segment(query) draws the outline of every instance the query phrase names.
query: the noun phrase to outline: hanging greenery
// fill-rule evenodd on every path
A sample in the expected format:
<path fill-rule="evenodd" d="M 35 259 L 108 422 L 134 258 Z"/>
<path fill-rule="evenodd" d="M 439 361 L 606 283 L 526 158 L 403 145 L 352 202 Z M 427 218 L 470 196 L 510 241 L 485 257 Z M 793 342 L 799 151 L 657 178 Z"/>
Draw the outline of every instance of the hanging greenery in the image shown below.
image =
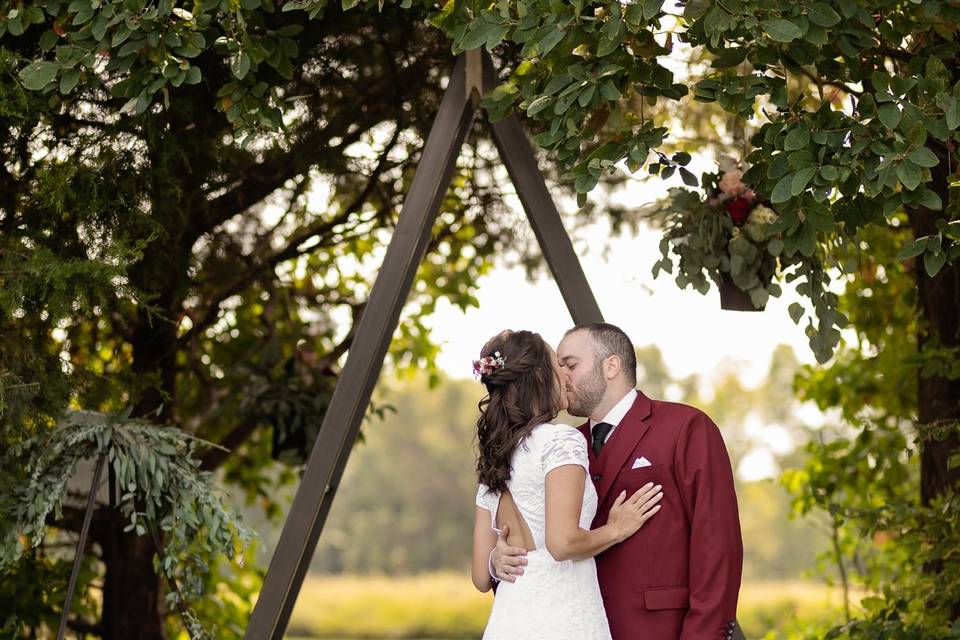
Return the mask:
<path fill-rule="evenodd" d="M 0 572 L 12 569 L 25 551 L 40 546 L 48 532 L 47 518 L 61 519 L 69 481 L 74 476 L 79 462 L 104 455 L 113 472 L 117 495 L 117 509 L 126 523 L 124 530 L 154 536 L 163 531 L 165 543 L 157 558 L 160 568 L 178 585 L 167 596 L 170 605 L 178 605 L 181 597 L 188 603 L 202 596 L 210 561 L 222 556 L 242 562 L 243 552 L 257 536 L 225 502 L 221 491 L 211 479 L 211 474 L 200 469 L 198 448 L 209 445 L 175 428 L 159 428 L 147 420 L 130 418 L 128 414 L 112 415 L 83 411 L 70 411 L 54 429 L 26 441 L 4 453 L 2 463 L 6 465 L 21 465 L 28 475 L 8 499 L 7 509 L 10 519 L 3 522 L 0 551 Z M 196 620 L 189 620 L 194 638 L 203 631 Z"/>

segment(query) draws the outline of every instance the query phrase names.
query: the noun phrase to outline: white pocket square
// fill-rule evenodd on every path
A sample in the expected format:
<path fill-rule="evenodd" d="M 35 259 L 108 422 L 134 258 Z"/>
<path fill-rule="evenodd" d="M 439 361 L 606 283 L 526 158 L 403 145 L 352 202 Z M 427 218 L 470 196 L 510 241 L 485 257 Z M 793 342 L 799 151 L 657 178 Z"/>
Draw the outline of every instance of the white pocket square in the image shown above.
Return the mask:
<path fill-rule="evenodd" d="M 631 468 L 632 469 L 636 469 L 650 466 L 653 464 L 644 457 L 641 456 L 635 460 Z"/>

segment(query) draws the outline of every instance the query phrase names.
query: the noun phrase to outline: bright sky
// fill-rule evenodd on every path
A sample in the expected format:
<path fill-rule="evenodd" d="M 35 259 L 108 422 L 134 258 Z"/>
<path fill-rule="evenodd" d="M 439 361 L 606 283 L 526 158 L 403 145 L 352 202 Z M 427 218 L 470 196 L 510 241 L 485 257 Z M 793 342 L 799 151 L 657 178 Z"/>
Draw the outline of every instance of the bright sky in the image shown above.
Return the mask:
<path fill-rule="evenodd" d="M 654 279 L 650 270 L 659 257 L 660 231 L 643 227 L 636 237 L 609 238 L 609 224 L 603 220 L 585 230 L 575 244 L 585 272 L 606 320 L 623 328 L 638 346 L 657 344 L 675 378 L 693 373 L 710 374 L 721 361 L 732 359 L 740 363 L 741 379 L 753 386 L 765 375 L 773 349 L 783 343 L 791 345 L 802 362 L 814 362 L 802 327 L 794 324 L 787 313 L 787 305 L 800 299 L 789 286 L 780 298 L 770 300 L 764 312 L 721 311 L 715 287 L 704 297 L 692 289 L 679 290 L 669 273 Z M 573 323 L 555 283 L 547 273 L 531 284 L 521 269 L 498 268 L 480 281 L 478 296 L 481 307 L 464 312 L 443 301 L 429 321 L 435 339 L 442 345 L 438 365 L 453 377 L 469 377 L 472 362 L 487 339 L 504 328 L 535 330 L 554 346 Z M 637 206 L 659 195 L 651 182 L 637 183 Z M 609 241 L 610 251 L 602 251 Z"/>
<path fill-rule="evenodd" d="M 603 220 L 579 232 L 574 242 L 586 275 L 606 320 L 623 328 L 638 346 L 657 344 L 670 371 L 676 379 L 696 372 L 707 383 L 718 365 L 732 366 L 746 385 L 757 386 L 767 371 L 772 353 L 778 344 L 790 344 L 801 362 L 815 362 L 803 330 L 805 320 L 796 326 L 786 313 L 789 303 L 801 300 L 792 287 L 785 285 L 782 297 L 770 299 L 764 312 L 721 311 L 715 287 L 705 297 L 692 289 L 680 290 L 668 273 L 653 279 L 652 266 L 659 258 L 660 231 L 643 226 L 638 234 L 611 238 L 609 223 Z M 487 339 L 504 328 L 537 330 L 554 347 L 573 323 L 552 277 L 546 273 L 534 282 L 529 282 L 522 269 L 500 267 L 481 280 L 478 286 L 479 307 L 464 312 L 443 300 L 427 321 L 441 350 L 437 364 L 452 377 L 462 378 L 471 376 L 471 363 Z M 775 477 L 780 473 L 774 456 L 793 449 L 793 439 L 778 425 L 749 424 L 747 431 L 755 445 L 739 466 L 736 473 L 745 481 Z M 638 207 L 662 196 L 668 186 L 657 179 L 638 181 L 628 189 L 625 199 Z M 800 409 L 811 425 L 820 422 L 819 411 L 807 404 Z M 697 175 L 707 167 L 690 167 Z"/>
<path fill-rule="evenodd" d="M 785 291 L 780 298 L 771 298 L 764 312 L 722 312 L 715 287 L 704 297 L 692 289 L 679 290 L 670 274 L 661 273 L 655 281 L 650 270 L 659 257 L 660 232 L 643 226 L 637 235 L 611 238 L 609 224 L 601 215 L 598 222 L 576 233 L 575 244 L 584 270 L 606 320 L 623 328 L 638 347 L 653 344 L 659 347 L 673 377 L 680 378 L 696 373 L 708 384 L 716 367 L 735 368 L 744 384 L 755 387 L 766 373 L 774 350 L 778 344 L 789 344 L 801 362 L 815 362 L 803 330 L 806 317 L 796 326 L 787 313 L 788 304 L 798 300 L 807 308 L 791 286 L 781 283 Z M 463 378 L 471 376 L 471 364 L 488 338 L 505 328 L 535 330 L 555 346 L 572 323 L 557 287 L 548 273 L 531 283 L 521 268 L 497 268 L 478 282 L 479 306 L 465 312 L 441 300 L 434 315 L 425 320 L 441 349 L 437 365 L 452 377 Z M 662 198 L 669 187 L 683 185 L 678 174 L 665 182 L 642 171 L 615 194 L 618 203 L 639 208 Z M 783 450 L 783 440 L 769 424 L 766 430 L 754 425 L 758 443 L 766 441 L 765 453 L 751 462 L 752 470 L 740 470 L 743 477 L 762 477 L 775 474 L 771 454 Z M 357 156 L 377 156 L 373 149 L 381 147 L 389 132 L 377 131 L 374 139 L 351 146 Z M 678 44 L 673 56 L 663 59 L 681 81 L 687 74 L 682 45 Z M 698 178 L 702 172 L 717 170 L 713 158 L 696 154 L 688 167 Z M 573 214 L 575 202 L 557 201 L 562 213 Z M 683 137 L 683 122 L 670 124 L 672 133 Z M 817 421 L 805 405 L 801 409 L 810 423 Z M 520 213 L 519 202 L 514 195 L 508 201 Z M 326 203 L 326 194 L 318 192 L 316 196 Z"/>

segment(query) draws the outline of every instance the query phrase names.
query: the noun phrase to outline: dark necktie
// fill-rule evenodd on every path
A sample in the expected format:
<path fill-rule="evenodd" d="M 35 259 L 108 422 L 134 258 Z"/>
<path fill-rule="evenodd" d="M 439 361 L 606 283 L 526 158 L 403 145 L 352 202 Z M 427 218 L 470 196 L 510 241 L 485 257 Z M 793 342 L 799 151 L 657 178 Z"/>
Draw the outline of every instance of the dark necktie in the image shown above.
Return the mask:
<path fill-rule="evenodd" d="M 592 449 L 595 455 L 598 456 L 605 442 L 607 436 L 613 428 L 613 425 L 604 422 L 600 422 L 595 425 L 592 430 Z"/>

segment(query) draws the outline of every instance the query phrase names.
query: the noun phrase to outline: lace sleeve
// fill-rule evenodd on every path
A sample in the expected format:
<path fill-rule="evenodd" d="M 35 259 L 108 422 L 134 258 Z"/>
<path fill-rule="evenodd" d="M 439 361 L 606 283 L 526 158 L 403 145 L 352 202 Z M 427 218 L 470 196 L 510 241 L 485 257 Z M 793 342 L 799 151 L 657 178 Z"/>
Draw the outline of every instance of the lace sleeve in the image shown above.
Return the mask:
<path fill-rule="evenodd" d="M 494 491 L 490 491 L 487 485 L 480 483 L 478 486 L 478 490 L 476 498 L 476 505 L 481 508 L 489 511 L 491 520 L 491 529 L 498 534 L 502 531 L 496 525 L 496 519 L 499 502 L 499 492 Z"/>
<path fill-rule="evenodd" d="M 589 465 L 586 440 L 580 432 L 572 427 L 563 425 L 551 434 L 541 453 L 541 462 L 544 475 L 560 466 L 573 464 L 582 466 L 589 474 Z"/>
<path fill-rule="evenodd" d="M 486 484 L 478 484 L 478 490 L 476 498 L 476 505 L 493 513 L 495 512 L 497 499 L 496 493 L 490 491 Z"/>

